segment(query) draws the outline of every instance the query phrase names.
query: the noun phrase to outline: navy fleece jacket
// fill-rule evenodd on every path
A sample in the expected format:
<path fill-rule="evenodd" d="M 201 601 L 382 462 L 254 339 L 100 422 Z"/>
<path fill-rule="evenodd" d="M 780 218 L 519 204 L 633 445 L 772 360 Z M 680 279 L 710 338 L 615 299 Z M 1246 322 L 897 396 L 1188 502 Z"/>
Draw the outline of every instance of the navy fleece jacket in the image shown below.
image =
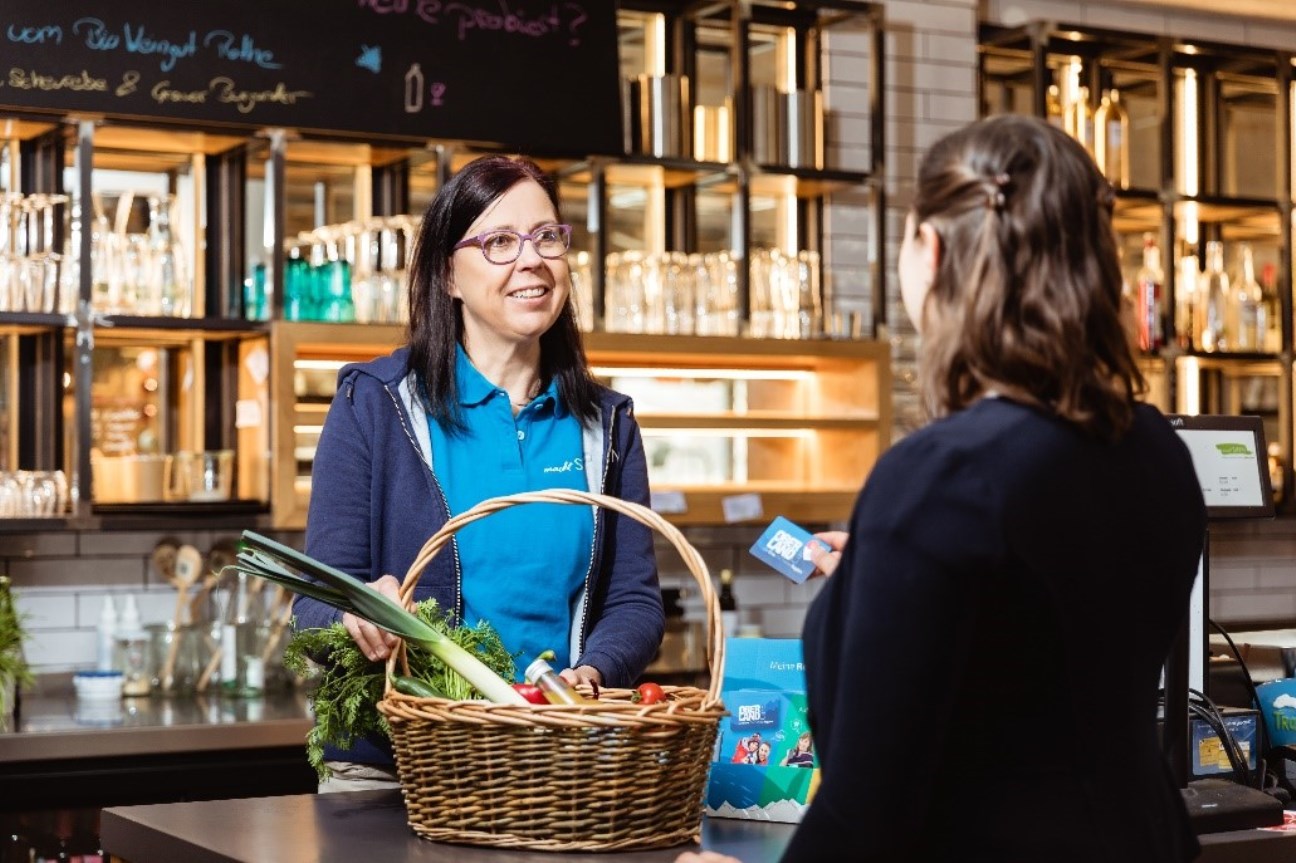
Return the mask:
<path fill-rule="evenodd" d="M 448 507 L 432 466 L 425 414 L 412 394 L 405 347 L 388 356 L 343 368 L 315 455 L 305 549 L 308 555 L 368 581 L 390 574 L 402 580 L 425 541 L 449 519 Z M 629 517 L 600 508 L 597 512 L 590 569 L 586 574 L 584 600 L 572 634 L 576 664 L 597 667 L 607 686 L 630 686 L 654 657 L 664 632 L 664 616 L 650 529 Z M 601 391 L 599 422 L 585 426 L 583 438 L 590 490 L 646 505 L 649 501 L 646 458 L 630 398 L 610 390 Z M 439 553 L 421 575 L 414 599 L 435 598 L 441 606 L 462 615 L 462 574 L 453 542 Z M 293 605 L 297 629 L 324 627 L 341 618 L 340 612 L 315 600 L 298 595 Z M 326 757 L 373 763 L 391 762 L 390 751 L 363 740 L 350 752 L 328 751 Z M 544 536 L 528 537 L 542 551 Z"/>

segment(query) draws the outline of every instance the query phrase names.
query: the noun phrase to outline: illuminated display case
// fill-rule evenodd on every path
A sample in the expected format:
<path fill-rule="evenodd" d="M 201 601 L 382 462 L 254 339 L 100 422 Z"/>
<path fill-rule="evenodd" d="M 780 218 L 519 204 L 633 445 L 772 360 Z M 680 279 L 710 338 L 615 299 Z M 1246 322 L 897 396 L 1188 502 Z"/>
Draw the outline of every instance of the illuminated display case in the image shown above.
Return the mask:
<path fill-rule="evenodd" d="M 1293 141 L 1296 137 L 1294 63 L 1290 52 L 1107 30 L 1057 22 L 1037 22 L 1015 27 L 982 26 L 980 56 L 981 114 L 1019 112 L 1050 118 L 1087 147 L 1116 190 L 1115 219 L 1130 302 L 1150 384 L 1149 400 L 1168 412 L 1191 414 L 1254 414 L 1265 419 L 1275 496 L 1292 506 L 1293 407 L 1292 328 Z"/>
<path fill-rule="evenodd" d="M 256 402 L 258 384 L 237 374 L 247 360 L 268 368 L 268 339 L 261 326 L 228 316 L 228 291 L 219 285 L 220 268 L 209 262 L 227 258 L 229 232 L 203 229 L 222 218 L 218 200 L 224 154 L 241 146 L 243 138 L 190 131 L 152 129 L 105 121 L 49 122 L 1 119 L 0 200 L 0 340 L 5 353 L 4 470 L 57 477 L 65 487 L 53 516 L 72 526 L 156 524 L 158 516 L 244 519 L 269 510 L 268 481 L 248 473 L 252 454 L 238 447 L 238 426 L 261 421 L 247 406 Z M 19 522 L 5 520 L 0 529 L 22 529 Z M 6 495 L 0 479 L 0 513 Z"/>
<path fill-rule="evenodd" d="M 724 500 L 734 495 L 759 494 L 764 513 L 794 513 L 808 522 L 844 519 L 873 463 L 889 443 L 891 420 L 888 346 L 875 341 L 763 340 L 591 333 L 585 336 L 587 355 L 599 380 L 635 398 L 636 416 L 642 429 L 656 508 L 678 524 L 725 524 Z M 284 529 L 305 526 L 314 449 L 342 365 L 388 353 L 404 340 L 401 327 L 347 327 L 283 322 L 272 325 L 273 361 L 271 388 L 278 408 L 273 453 L 273 525 Z"/>
<path fill-rule="evenodd" d="M 400 297 L 418 214 L 456 168 L 497 146 L 484 142 L 368 138 L 311 129 L 239 126 L 16 108 L 0 112 L 0 202 L 5 208 L 0 263 L 0 471 L 63 472 L 60 519 L 77 528 L 206 524 L 302 526 L 315 438 L 339 363 L 388 351 L 404 338 Z M 840 518 L 889 435 L 889 375 L 886 345 L 861 339 L 884 322 L 880 4 L 848 0 L 727 2 L 709 5 L 621 3 L 617 24 L 622 77 L 640 81 L 639 105 L 675 105 L 677 140 L 664 150 L 643 121 L 626 116 L 626 153 L 550 155 L 537 161 L 558 181 L 565 217 L 575 225 L 572 258 L 581 321 L 600 375 L 639 400 L 654 485 L 667 493 L 679 521 L 722 522 L 722 499 L 744 491 L 762 494 L 768 510 L 788 510 L 779 497 L 794 497 L 806 518 Z M 609 324 L 610 254 L 658 256 L 654 285 L 687 275 L 695 292 L 683 314 L 645 307 L 639 332 Z M 872 80 L 852 83 L 833 100 L 825 45 L 838 38 L 858 41 Z M 847 191 L 860 223 L 837 261 L 826 243 L 829 196 Z M 826 135 L 843 110 L 869 130 L 867 146 L 830 149 Z M 298 293 L 306 272 L 315 295 Z M 693 89 L 669 89 L 688 77 Z"/>

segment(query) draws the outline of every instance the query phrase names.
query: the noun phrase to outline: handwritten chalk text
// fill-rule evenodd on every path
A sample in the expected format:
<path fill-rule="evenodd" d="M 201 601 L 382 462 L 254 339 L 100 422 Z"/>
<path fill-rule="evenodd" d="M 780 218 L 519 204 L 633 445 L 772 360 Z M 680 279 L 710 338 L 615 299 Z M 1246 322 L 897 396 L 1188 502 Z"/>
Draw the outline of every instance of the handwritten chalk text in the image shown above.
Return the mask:
<path fill-rule="evenodd" d="M 6 34 L 9 41 L 24 44 L 44 44 L 50 42 L 61 45 L 63 36 L 62 28 L 56 25 L 21 26 L 12 24 L 7 29 Z"/>
<path fill-rule="evenodd" d="M 439 26 L 443 23 L 454 27 L 459 41 L 466 41 L 473 32 L 485 33 L 492 32 L 535 38 L 566 37 L 573 46 L 579 43 L 578 29 L 589 18 L 581 5 L 574 2 L 552 3 L 540 14 L 529 14 L 524 10 L 511 5 L 507 0 L 482 0 L 480 5 L 467 2 L 445 2 L 439 0 L 384 0 L 357 0 L 358 6 L 379 15 L 412 13 L 429 25 Z"/>
<path fill-rule="evenodd" d="M 129 53 L 161 56 L 160 70 L 165 72 L 173 70 L 178 60 L 194 56 L 197 51 L 196 32 L 190 31 L 183 42 L 175 42 L 150 36 L 143 25 L 135 27 L 128 23 L 123 26 L 124 46 Z"/>
<path fill-rule="evenodd" d="M 252 36 L 245 34 L 237 36 L 229 31 L 215 30 L 206 34 L 203 41 L 204 47 L 214 47 L 218 56 L 222 59 L 253 64 L 264 69 L 281 69 L 283 64 L 276 62 L 273 51 L 257 47 Z"/>
<path fill-rule="evenodd" d="M 262 104 L 295 105 L 298 100 L 313 97 L 313 93 L 303 90 L 289 90 L 283 82 L 279 82 L 274 88 L 267 90 L 244 90 L 239 88 L 234 80 L 222 76 L 210 80 L 209 89 L 215 96 L 218 102 L 235 105 L 240 113 L 250 113 Z"/>
<path fill-rule="evenodd" d="M 31 70 L 14 67 L 9 70 L 8 86 L 16 89 L 50 91 L 67 90 L 81 92 L 106 92 L 108 87 L 106 79 L 93 77 L 87 70 L 82 70 L 79 74 L 47 75 Z"/>

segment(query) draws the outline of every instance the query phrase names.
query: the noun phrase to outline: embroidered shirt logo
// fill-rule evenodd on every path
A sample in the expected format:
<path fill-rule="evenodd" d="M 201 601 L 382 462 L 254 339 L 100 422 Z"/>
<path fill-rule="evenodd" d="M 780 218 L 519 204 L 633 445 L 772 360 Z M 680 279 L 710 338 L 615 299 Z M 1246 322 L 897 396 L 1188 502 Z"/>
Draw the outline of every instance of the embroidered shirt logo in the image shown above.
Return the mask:
<path fill-rule="evenodd" d="M 583 471 L 583 459 L 579 457 L 573 459 L 567 460 L 560 465 L 548 466 L 543 468 L 543 473 L 564 473 L 574 471 Z"/>

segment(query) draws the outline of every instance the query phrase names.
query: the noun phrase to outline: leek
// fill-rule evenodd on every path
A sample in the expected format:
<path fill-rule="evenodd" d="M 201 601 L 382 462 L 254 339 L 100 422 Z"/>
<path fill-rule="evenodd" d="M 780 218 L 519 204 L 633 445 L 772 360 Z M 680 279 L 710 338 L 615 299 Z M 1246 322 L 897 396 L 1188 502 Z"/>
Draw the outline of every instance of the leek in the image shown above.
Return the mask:
<path fill-rule="evenodd" d="M 468 651 L 392 600 L 350 575 L 313 559 L 291 548 L 252 531 L 244 531 L 242 535 L 243 548 L 239 551 L 234 568 L 277 584 L 295 593 L 310 597 L 362 619 L 409 642 L 418 644 L 466 680 L 490 701 L 505 704 L 526 704 L 525 699 L 507 682 Z"/>

